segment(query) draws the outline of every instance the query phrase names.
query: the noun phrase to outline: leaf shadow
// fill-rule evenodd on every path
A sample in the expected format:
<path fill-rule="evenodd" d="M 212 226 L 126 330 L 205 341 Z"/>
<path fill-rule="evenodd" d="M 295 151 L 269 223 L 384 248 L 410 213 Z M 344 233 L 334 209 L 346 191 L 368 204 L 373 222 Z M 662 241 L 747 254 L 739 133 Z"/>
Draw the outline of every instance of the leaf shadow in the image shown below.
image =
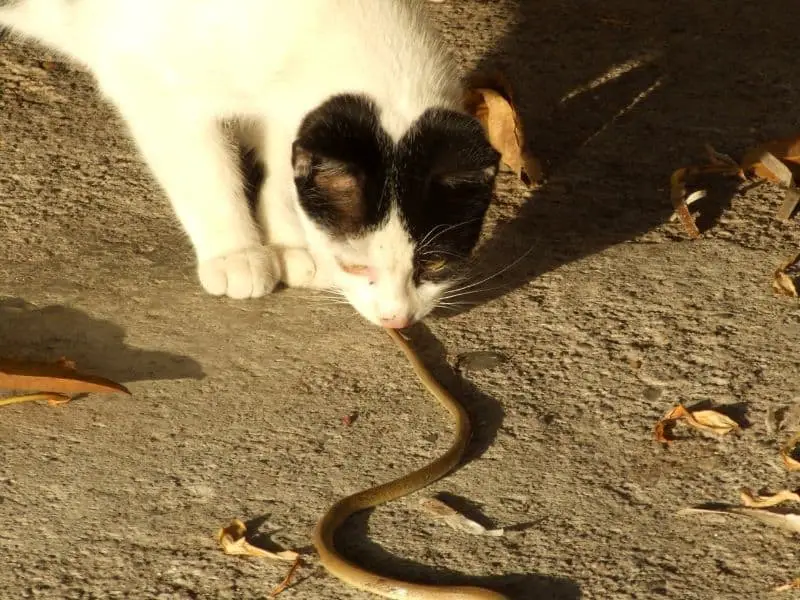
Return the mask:
<path fill-rule="evenodd" d="M 190 357 L 159 350 L 151 350 L 132 347 L 125 342 L 126 331 L 116 323 L 94 317 L 78 309 L 59 305 L 37 306 L 20 298 L 0 297 L 0 356 L 14 359 L 53 362 L 64 356 L 75 363 L 77 369 L 83 373 L 101 376 L 121 383 L 144 380 L 203 379 L 205 374 L 199 362 Z"/>

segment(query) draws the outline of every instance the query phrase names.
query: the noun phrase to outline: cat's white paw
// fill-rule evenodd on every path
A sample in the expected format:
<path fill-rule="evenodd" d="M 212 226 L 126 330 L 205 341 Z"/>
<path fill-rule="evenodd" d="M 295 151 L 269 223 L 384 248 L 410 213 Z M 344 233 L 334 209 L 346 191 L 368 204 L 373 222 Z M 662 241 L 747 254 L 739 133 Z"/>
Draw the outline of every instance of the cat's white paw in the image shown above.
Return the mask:
<path fill-rule="evenodd" d="M 279 281 L 280 266 L 276 254 L 270 249 L 259 246 L 238 251 L 219 257 L 200 262 L 198 266 L 198 273 L 201 284 L 208 293 L 217 296 L 226 295 L 235 299 L 242 299 L 260 297 L 272 291 Z"/>
<path fill-rule="evenodd" d="M 309 288 L 313 286 L 317 270 L 316 264 L 308 251 L 301 248 L 277 248 L 280 259 L 281 277 L 283 282 L 289 287 Z"/>

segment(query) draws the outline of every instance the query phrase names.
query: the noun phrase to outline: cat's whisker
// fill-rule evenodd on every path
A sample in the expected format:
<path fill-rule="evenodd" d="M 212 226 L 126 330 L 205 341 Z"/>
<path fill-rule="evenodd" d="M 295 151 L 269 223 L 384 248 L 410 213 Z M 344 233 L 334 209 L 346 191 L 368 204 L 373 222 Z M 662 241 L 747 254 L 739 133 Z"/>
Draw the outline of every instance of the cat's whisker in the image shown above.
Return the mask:
<path fill-rule="evenodd" d="M 449 231 L 456 228 L 473 223 L 479 220 L 479 218 L 474 218 L 462 222 L 450 225 L 439 225 L 431 229 L 431 230 L 418 245 L 418 249 L 423 249 L 428 246 L 440 236 Z M 431 237 L 429 237 L 436 229 L 443 227 L 443 229 Z"/>
<path fill-rule="evenodd" d="M 424 252 L 420 252 L 417 254 L 421 257 L 433 255 L 444 255 L 451 256 L 458 259 L 463 259 L 467 256 L 453 252 L 441 250 L 429 250 Z"/>
<path fill-rule="evenodd" d="M 436 307 L 457 307 L 455 308 L 461 307 L 475 305 L 479 303 L 476 301 L 458 301 L 454 302 L 441 302 L 437 303 Z"/>
<path fill-rule="evenodd" d="M 502 274 L 515 266 L 532 252 L 535 246 L 531 246 L 528 250 L 515 260 L 503 268 L 491 275 L 479 281 L 457 288 L 449 290 L 450 297 L 454 297 L 452 294 L 472 289 Z"/>
<path fill-rule="evenodd" d="M 481 288 L 469 290 L 454 294 L 448 295 L 443 296 L 442 299 L 449 301 L 454 299 L 472 296 L 478 294 L 484 294 L 493 291 L 504 289 L 504 286 L 495 286 L 488 288 Z M 476 300 L 473 302 L 477 303 L 480 301 Z"/>

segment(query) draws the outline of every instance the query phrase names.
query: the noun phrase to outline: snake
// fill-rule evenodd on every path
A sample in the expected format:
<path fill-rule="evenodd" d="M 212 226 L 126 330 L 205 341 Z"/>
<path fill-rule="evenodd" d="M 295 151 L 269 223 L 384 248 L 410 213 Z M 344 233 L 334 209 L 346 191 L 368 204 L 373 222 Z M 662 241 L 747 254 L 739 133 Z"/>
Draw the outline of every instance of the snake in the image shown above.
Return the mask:
<path fill-rule="evenodd" d="M 471 426 L 468 414 L 460 402 L 441 385 L 425 366 L 409 343 L 398 330 L 384 329 L 404 354 L 424 387 L 452 416 L 456 431 L 454 440 L 446 452 L 428 464 L 408 474 L 345 497 L 334 503 L 318 521 L 314 531 L 313 542 L 323 566 L 329 573 L 344 583 L 355 588 L 381 597 L 399 600 L 509 600 L 507 596 L 486 588 L 469 586 L 433 585 L 408 582 L 374 573 L 349 560 L 337 551 L 334 542 L 335 531 L 353 514 L 405 496 L 420 490 L 445 476 L 459 465 L 471 436 Z"/>

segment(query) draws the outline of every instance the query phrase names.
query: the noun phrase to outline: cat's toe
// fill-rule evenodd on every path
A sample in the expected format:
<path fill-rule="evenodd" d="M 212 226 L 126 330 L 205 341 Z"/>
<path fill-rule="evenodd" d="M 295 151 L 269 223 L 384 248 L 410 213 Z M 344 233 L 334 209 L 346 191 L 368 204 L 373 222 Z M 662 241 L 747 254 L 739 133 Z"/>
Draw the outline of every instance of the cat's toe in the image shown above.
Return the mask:
<path fill-rule="evenodd" d="M 201 284 L 208 293 L 217 296 L 226 295 L 235 299 L 242 299 L 259 297 L 272 291 L 278 282 L 278 278 L 274 275 L 279 272 L 279 266 L 273 252 L 262 247 L 249 248 L 201 262 L 198 267 L 198 273 Z"/>
<path fill-rule="evenodd" d="M 280 264 L 283 282 L 289 287 L 314 287 L 313 285 L 317 269 L 314 260 L 308 251 L 302 248 L 279 248 L 278 251 L 280 259 Z"/>

